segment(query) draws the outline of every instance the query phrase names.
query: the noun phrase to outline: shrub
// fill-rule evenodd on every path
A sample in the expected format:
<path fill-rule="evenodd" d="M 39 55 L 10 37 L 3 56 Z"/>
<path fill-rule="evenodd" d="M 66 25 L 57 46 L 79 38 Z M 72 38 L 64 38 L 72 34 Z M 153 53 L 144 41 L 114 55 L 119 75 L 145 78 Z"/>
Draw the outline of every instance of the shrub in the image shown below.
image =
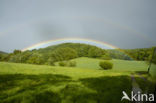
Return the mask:
<path fill-rule="evenodd" d="M 113 63 L 106 61 L 101 61 L 99 64 L 99 66 L 105 70 L 112 69 L 113 67 Z"/>
<path fill-rule="evenodd" d="M 67 62 L 63 61 L 61 61 L 60 63 L 59 61 L 59 66 L 67 66 Z"/>
<path fill-rule="evenodd" d="M 60 67 L 61 66 L 74 67 L 76 66 L 76 62 L 74 61 L 62 61 L 58 63 Z"/>
<path fill-rule="evenodd" d="M 76 66 L 76 62 L 74 61 L 69 61 L 68 64 L 69 67 L 75 67 Z"/>

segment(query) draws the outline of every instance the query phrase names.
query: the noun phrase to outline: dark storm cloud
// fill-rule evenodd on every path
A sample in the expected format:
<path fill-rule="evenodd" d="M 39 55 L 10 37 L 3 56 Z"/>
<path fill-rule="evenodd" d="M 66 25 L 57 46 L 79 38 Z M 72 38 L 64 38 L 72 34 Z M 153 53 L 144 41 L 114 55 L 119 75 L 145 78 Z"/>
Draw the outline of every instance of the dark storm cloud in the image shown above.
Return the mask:
<path fill-rule="evenodd" d="M 156 31 L 155 27 L 156 23 L 156 14 L 155 12 L 156 8 L 155 3 L 156 5 L 156 0 L 0 0 L 0 50 L 9 52 L 15 49 L 21 49 L 39 42 L 44 41 L 51 39 L 61 38 L 74 37 L 93 39 L 106 42 L 121 48 L 139 48 L 155 46 L 156 44 L 155 37 L 156 39 Z"/>

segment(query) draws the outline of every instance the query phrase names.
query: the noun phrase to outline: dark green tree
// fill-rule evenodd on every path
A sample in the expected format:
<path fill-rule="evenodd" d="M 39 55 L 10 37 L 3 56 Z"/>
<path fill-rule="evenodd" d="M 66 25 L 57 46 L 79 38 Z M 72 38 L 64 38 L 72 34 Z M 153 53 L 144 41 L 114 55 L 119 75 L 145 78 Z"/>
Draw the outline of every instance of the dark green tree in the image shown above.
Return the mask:
<path fill-rule="evenodd" d="M 89 57 L 96 58 L 100 57 L 105 54 L 103 49 L 97 48 L 98 47 L 93 47 L 89 49 L 88 54 Z"/>
<path fill-rule="evenodd" d="M 68 48 L 59 48 L 52 52 L 53 53 L 49 56 L 55 60 L 53 61 L 59 61 L 68 60 L 78 57 L 77 53 L 74 49 L 70 48 L 66 47 Z"/>

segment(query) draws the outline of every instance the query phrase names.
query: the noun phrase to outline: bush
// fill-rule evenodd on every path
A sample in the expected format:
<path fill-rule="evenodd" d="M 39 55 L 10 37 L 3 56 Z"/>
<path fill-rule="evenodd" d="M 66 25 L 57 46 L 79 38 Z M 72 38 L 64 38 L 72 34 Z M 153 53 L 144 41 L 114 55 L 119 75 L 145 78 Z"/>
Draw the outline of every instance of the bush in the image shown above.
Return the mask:
<path fill-rule="evenodd" d="M 61 61 L 60 63 L 59 61 L 59 66 L 67 66 L 67 62 L 63 61 Z"/>
<path fill-rule="evenodd" d="M 76 66 L 76 62 L 74 61 L 70 61 L 69 63 L 68 61 L 68 66 L 71 67 L 75 67 Z"/>
<path fill-rule="evenodd" d="M 113 63 L 106 61 L 101 61 L 99 64 L 99 66 L 105 70 L 112 69 L 113 67 Z"/>
<path fill-rule="evenodd" d="M 76 62 L 74 61 L 61 61 L 60 63 L 59 61 L 59 66 L 64 66 L 71 67 L 75 67 L 76 66 Z"/>

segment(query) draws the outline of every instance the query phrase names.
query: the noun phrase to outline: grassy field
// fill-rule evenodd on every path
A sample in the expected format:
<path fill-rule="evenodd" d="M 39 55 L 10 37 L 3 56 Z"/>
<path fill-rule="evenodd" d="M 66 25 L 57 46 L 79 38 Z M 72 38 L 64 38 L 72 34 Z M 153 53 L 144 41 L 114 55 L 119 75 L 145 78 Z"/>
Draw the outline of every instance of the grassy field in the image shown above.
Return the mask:
<path fill-rule="evenodd" d="M 114 60 L 110 60 L 113 64 L 114 65 L 112 70 L 110 71 L 113 72 L 125 72 L 126 74 L 129 73 L 139 71 L 147 71 L 148 65 L 148 63 L 143 61 L 136 61 L 122 60 L 112 59 Z M 76 68 L 91 69 L 101 69 L 100 65 L 99 67 L 99 61 L 100 63 L 101 59 L 96 59 L 84 57 L 79 58 L 73 59 L 73 61 L 76 61 L 77 65 L 76 64 Z M 150 74 L 154 76 L 155 76 L 156 72 L 156 65 L 152 65 L 151 67 L 151 71 Z M 56 63 L 56 66 L 58 66 L 58 63 Z"/>
<path fill-rule="evenodd" d="M 148 67 L 148 65 L 143 61 L 134 61 L 118 60 L 114 59 L 110 61 L 113 62 L 114 65 L 113 70 L 118 71 L 146 71 Z M 77 66 L 78 68 L 82 68 L 97 69 L 101 69 L 99 65 L 100 60 L 101 61 L 100 59 L 96 59 L 83 57 L 81 58 L 73 59 L 77 62 Z"/>
<path fill-rule="evenodd" d="M 56 66 L 36 65 L 26 64 L 1 62 L 0 65 L 0 103 L 117 103 L 121 102 L 122 91 L 130 92 L 132 88 L 132 83 L 130 75 L 140 71 L 147 71 L 148 66 L 145 62 L 137 61 L 112 60 L 114 67 L 112 70 L 102 70 L 98 65 L 99 59 L 82 58 L 73 59 L 77 62 L 77 67 L 62 67 Z M 137 80 L 141 86 L 142 89 L 144 89 L 143 85 L 146 83 L 139 78 Z M 151 71 L 152 77 L 155 72 L 155 66 L 153 66 Z M 123 101 L 125 103 L 129 101 Z M 150 86 L 153 84 L 149 85 Z"/>

